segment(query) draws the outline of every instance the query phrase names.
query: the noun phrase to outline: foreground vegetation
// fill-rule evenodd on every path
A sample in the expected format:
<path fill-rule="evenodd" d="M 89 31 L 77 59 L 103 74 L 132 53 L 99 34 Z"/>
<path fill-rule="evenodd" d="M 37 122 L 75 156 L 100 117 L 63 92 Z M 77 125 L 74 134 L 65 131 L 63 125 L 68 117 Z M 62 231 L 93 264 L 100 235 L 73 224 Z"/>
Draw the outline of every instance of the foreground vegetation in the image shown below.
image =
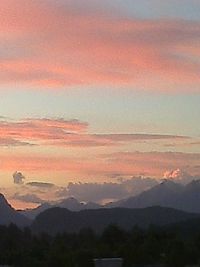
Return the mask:
<path fill-rule="evenodd" d="M 0 264 L 8 264 L 21 267 L 25 266 L 34 267 L 53 267 L 57 266 L 62 267 L 93 267 L 93 258 L 104 257 L 124 257 L 124 266 L 130 267 L 136 264 L 165 264 L 173 266 L 183 266 L 187 264 L 197 264 L 200 260 L 200 231 L 195 231 L 191 228 L 188 233 L 183 232 L 179 226 L 174 226 L 166 228 L 161 228 L 152 226 L 145 230 L 135 227 L 129 232 L 123 230 L 114 225 L 107 227 L 101 235 L 97 235 L 91 229 L 83 229 L 77 234 L 69 234 L 65 233 L 52 236 L 45 234 L 33 235 L 28 227 L 22 230 L 13 225 L 7 226 L 0 226 Z"/>

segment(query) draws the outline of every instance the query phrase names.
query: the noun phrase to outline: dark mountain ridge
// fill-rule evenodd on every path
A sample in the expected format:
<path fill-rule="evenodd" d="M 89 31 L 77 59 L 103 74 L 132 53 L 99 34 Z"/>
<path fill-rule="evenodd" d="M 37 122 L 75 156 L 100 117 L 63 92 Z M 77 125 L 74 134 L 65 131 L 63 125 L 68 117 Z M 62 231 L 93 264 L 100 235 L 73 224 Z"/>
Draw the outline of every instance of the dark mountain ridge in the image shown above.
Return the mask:
<path fill-rule="evenodd" d="M 97 232 L 102 232 L 107 226 L 111 224 L 115 224 L 122 228 L 126 230 L 130 230 L 133 226 L 137 225 L 143 228 L 145 228 L 152 224 L 160 226 L 183 221 L 192 218 L 196 218 L 200 215 L 189 213 L 169 208 L 155 207 L 148 207 L 150 208 L 138 209 L 115 208 L 109 209 L 83 210 L 78 212 L 73 212 L 63 208 L 52 208 L 45 211 L 38 215 L 33 222 L 32 227 L 33 232 L 46 232 L 52 234 L 60 233 L 65 232 L 77 232 L 84 228 L 90 228 Z"/>
<path fill-rule="evenodd" d="M 103 207 L 97 203 L 91 202 L 86 203 L 80 202 L 76 199 L 72 197 L 70 197 L 62 200 L 56 203 L 47 203 L 49 202 L 44 203 L 37 207 L 33 209 L 29 209 L 21 210 L 19 212 L 27 217 L 32 220 L 38 215 L 42 212 L 50 208 L 60 207 L 61 208 L 65 208 L 72 211 L 78 211 L 88 209 L 97 209 Z"/>

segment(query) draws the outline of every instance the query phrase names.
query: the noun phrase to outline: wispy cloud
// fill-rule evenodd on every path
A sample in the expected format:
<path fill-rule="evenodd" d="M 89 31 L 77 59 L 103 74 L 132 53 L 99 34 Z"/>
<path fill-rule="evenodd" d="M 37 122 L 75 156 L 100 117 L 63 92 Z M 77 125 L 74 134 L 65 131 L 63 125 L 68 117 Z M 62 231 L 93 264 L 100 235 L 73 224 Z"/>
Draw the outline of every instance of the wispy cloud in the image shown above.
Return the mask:
<path fill-rule="evenodd" d="M 27 142 L 17 140 L 10 137 L 0 137 L 0 146 L 4 146 L 6 147 L 13 146 L 11 147 L 16 146 L 30 146 L 34 145 L 34 144 Z"/>
<path fill-rule="evenodd" d="M 46 182 L 42 182 L 32 181 L 34 182 L 30 182 L 26 183 L 26 186 L 29 186 L 38 188 L 47 189 L 51 188 L 55 186 L 53 183 Z"/>
<path fill-rule="evenodd" d="M 112 134 L 90 134 L 88 130 L 89 124 L 78 120 L 50 119 L 44 118 L 42 119 L 26 119 L 18 121 L 5 121 L 7 120 L 0 121 L 0 145 L 4 146 L 37 145 L 57 146 L 66 147 L 100 147 L 107 146 L 122 145 L 126 143 L 133 142 L 157 140 L 186 140 L 190 138 L 186 136 L 173 135 L 157 134 L 122 134 L 118 133 Z"/>
<path fill-rule="evenodd" d="M 59 2 L 47 1 L 3 0 L 1 4 L 0 17 L 0 34 L 1 38 L 0 47 L 0 83 L 24 83 L 48 87 L 65 88 L 74 85 L 102 85 L 125 86 L 147 90 L 153 90 L 161 92 L 199 92 L 200 78 L 199 74 L 200 62 L 198 58 L 200 54 L 200 23 L 196 21 L 180 20 L 162 20 L 126 18 L 115 9 L 110 16 L 105 4 L 100 7 L 98 2 L 87 1 L 87 8 L 84 8 L 80 1 L 66 1 L 63 5 Z"/>

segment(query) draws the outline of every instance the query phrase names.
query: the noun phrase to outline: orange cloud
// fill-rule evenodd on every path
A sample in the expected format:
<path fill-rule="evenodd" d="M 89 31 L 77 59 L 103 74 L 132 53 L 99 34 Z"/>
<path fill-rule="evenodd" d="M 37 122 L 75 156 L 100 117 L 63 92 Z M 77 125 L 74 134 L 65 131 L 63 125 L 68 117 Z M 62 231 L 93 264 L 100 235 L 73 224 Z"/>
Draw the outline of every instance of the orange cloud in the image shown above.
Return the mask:
<path fill-rule="evenodd" d="M 166 170 L 170 170 L 179 168 L 186 172 L 190 173 L 192 175 L 199 175 L 200 169 L 200 154 L 198 153 L 159 152 L 134 152 L 130 153 L 126 152 L 101 156 L 97 156 L 92 158 L 85 158 L 83 159 L 67 157 L 39 156 L 32 156 L 24 154 L 18 155 L 1 155 L 0 170 L 5 171 L 21 170 L 24 172 L 34 172 L 38 173 L 43 172 L 49 173 L 56 172 L 68 172 L 76 174 L 70 178 L 71 180 L 75 179 L 77 173 L 81 174 L 81 177 L 92 177 L 96 179 L 101 177 L 103 181 L 114 177 L 141 175 L 162 178 L 163 174 Z"/>
<path fill-rule="evenodd" d="M 89 1 L 86 9 L 81 5 L 81 1 L 66 1 L 64 5 L 60 5 L 56 2 L 48 1 L 3 0 L 1 4 L 0 17 L 0 49 L 2 53 L 0 64 L 0 83 L 23 83 L 60 88 L 72 85 L 102 85 L 106 84 L 167 92 L 182 91 L 199 93 L 200 77 L 199 73 L 200 63 L 193 55 L 200 55 L 200 23 L 180 20 L 175 21 L 161 20 L 148 20 L 125 18 L 114 11 L 111 15 L 103 8 L 98 9 L 98 3 Z"/>

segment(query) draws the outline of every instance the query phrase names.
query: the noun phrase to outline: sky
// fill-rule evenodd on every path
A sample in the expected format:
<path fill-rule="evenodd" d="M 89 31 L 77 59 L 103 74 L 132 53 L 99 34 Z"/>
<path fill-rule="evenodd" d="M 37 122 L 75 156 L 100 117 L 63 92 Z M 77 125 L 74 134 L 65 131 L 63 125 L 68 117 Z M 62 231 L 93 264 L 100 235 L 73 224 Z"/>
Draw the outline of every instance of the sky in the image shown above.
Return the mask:
<path fill-rule="evenodd" d="M 19 208 L 33 207 L 47 200 L 56 200 L 70 196 L 78 197 L 82 201 L 110 199 L 124 197 L 132 191 L 126 189 L 134 186 L 138 177 L 148 177 L 159 179 L 176 174 L 191 178 L 200 176 L 200 34 L 200 0 L 194 0 L 69 0 L 2 0 L 0 6 L 0 191 L 5 194 L 14 207 Z M 90 188 L 102 196 L 95 199 L 89 194 Z M 119 186 L 123 187 L 123 195 L 119 190 Z"/>

